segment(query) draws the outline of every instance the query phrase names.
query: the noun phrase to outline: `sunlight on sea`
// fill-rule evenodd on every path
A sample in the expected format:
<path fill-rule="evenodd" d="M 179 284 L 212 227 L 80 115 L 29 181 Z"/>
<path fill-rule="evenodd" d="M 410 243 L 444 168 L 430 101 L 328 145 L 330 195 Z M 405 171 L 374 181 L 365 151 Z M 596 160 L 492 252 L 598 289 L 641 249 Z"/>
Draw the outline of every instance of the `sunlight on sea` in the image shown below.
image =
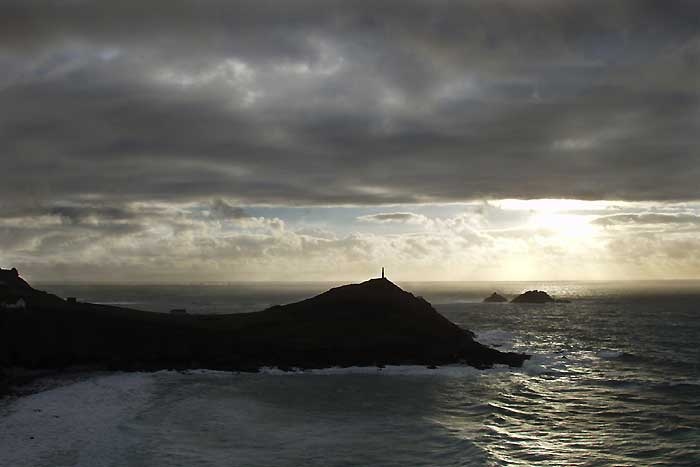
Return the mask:
<path fill-rule="evenodd" d="M 429 369 L 420 367 L 353 368 L 291 373 L 269 368 L 255 375 L 202 371 L 102 375 L 0 404 L 0 465 L 25 466 L 252 466 L 427 466 L 604 466 L 613 465 L 700 466 L 700 352 L 696 343 L 700 334 L 699 287 L 697 283 L 433 283 L 400 284 L 417 295 L 423 295 L 451 320 L 476 332 L 478 340 L 498 348 L 532 352 L 533 358 L 521 369 L 496 368 L 484 371 L 458 366 Z M 161 289 L 118 290 L 127 300 L 140 302 L 145 309 L 165 310 L 176 305 L 199 311 L 251 311 L 325 290 L 325 283 L 276 288 L 257 286 L 246 289 L 241 285 L 180 289 L 168 295 Z M 573 303 L 540 305 L 484 304 L 479 300 L 495 290 L 510 296 L 529 288 L 540 288 Z M 117 293 L 85 287 L 72 295 L 107 301 Z M 72 291 L 67 285 L 52 291 Z"/>

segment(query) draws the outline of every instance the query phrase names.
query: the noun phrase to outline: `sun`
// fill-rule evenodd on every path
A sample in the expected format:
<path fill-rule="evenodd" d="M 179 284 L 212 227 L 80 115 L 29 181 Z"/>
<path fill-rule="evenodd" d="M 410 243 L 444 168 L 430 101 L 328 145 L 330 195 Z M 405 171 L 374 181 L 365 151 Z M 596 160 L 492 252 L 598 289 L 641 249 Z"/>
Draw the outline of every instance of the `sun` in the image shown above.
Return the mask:
<path fill-rule="evenodd" d="M 591 238 L 597 234 L 597 228 L 590 222 L 594 216 L 582 213 L 606 208 L 606 203 L 602 202 L 567 199 L 539 199 L 529 200 L 507 199 L 499 201 L 498 205 L 503 209 L 517 211 L 525 211 L 530 213 L 526 228 L 564 240 Z"/>
<path fill-rule="evenodd" d="M 589 216 L 582 215 L 543 211 L 534 213 L 530 220 L 530 225 L 533 229 L 540 230 L 544 230 L 550 232 L 554 235 L 562 238 L 571 239 L 589 238 L 596 234 L 596 229 L 590 222 Z"/>

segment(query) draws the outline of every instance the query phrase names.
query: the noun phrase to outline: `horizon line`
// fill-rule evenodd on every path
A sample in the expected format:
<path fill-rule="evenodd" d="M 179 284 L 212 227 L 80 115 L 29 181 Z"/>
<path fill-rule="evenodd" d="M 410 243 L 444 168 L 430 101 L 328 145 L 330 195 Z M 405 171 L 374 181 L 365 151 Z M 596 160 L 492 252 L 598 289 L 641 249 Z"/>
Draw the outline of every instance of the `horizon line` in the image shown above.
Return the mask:
<path fill-rule="evenodd" d="M 376 279 L 382 277 L 369 277 L 362 280 L 339 279 L 335 280 L 228 280 L 182 281 L 165 281 L 157 282 L 93 280 L 89 281 L 77 280 L 31 280 L 33 284 L 56 285 L 128 285 L 157 286 L 206 285 L 266 284 L 329 284 L 346 283 L 350 284 L 364 282 L 371 279 Z M 494 280 L 427 280 L 403 279 L 393 280 L 387 277 L 391 282 L 404 283 L 428 283 L 443 284 L 476 283 L 492 284 L 497 283 L 530 283 L 537 282 L 560 283 L 609 283 L 620 282 L 624 283 L 655 282 L 700 282 L 700 277 L 694 278 L 655 278 L 633 279 L 529 279 L 507 280 L 502 279 Z"/>

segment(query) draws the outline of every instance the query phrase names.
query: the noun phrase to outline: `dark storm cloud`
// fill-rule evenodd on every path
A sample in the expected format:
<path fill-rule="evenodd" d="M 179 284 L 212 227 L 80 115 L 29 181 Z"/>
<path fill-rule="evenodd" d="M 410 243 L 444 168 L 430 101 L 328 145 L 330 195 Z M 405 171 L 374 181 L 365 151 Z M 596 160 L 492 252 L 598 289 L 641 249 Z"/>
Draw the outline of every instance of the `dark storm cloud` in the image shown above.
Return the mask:
<path fill-rule="evenodd" d="M 48 204 L 28 203 L 21 204 L 0 203 L 0 220 L 7 220 L 27 218 L 38 218 L 44 216 L 53 216 L 57 217 L 66 224 L 80 224 L 97 221 L 104 222 L 123 222 L 156 217 L 160 214 L 158 209 L 145 207 L 136 208 L 125 205 L 110 205 L 83 203 L 79 204 L 47 203 Z"/>
<path fill-rule="evenodd" d="M 0 8 L 0 191 L 3 208 L 63 201 L 97 200 L 118 210 L 125 202 L 230 199 L 237 203 L 308 204 L 366 204 L 501 198 L 559 197 L 593 199 L 668 200 L 699 199 L 700 61 L 700 6 L 695 2 L 496 1 L 256 2 L 4 2 Z"/>
<path fill-rule="evenodd" d="M 218 199 L 211 203 L 210 210 L 210 215 L 215 218 L 220 219 L 240 219 L 250 217 L 248 213 L 242 208 L 237 206 L 234 206 L 224 201 L 225 200 Z"/>
<path fill-rule="evenodd" d="M 121 208 L 108 206 L 109 207 L 77 206 L 57 206 L 48 209 L 49 215 L 57 215 L 71 223 L 82 223 L 91 218 L 95 218 L 111 220 L 130 220 L 135 217 L 133 213 Z"/>

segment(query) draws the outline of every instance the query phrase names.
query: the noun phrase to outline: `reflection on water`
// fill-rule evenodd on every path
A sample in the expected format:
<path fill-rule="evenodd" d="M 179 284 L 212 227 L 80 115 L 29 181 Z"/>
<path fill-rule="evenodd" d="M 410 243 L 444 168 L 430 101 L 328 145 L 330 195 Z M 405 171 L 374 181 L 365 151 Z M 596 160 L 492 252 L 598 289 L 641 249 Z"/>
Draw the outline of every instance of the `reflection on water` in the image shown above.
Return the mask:
<path fill-rule="evenodd" d="M 52 405 L 60 418 L 44 418 L 43 424 L 25 422 L 61 392 L 44 393 L 44 399 L 28 399 L 0 418 L 0 442 L 22 442 L 25 430 L 53 429 L 56 446 L 44 441 L 43 450 L 28 450 L 15 457 L 0 452 L 0 464 L 11 458 L 13 467 L 52 465 L 50 459 L 72 459 L 61 465 L 165 466 L 300 466 L 427 466 L 560 466 L 565 465 L 598 466 L 619 465 L 700 466 L 700 371 L 698 289 L 685 284 L 674 289 L 628 288 L 611 283 L 597 288 L 575 284 L 540 284 L 536 287 L 578 299 L 571 304 L 525 305 L 478 303 L 474 296 L 486 296 L 493 287 L 460 289 L 455 285 L 417 284 L 413 290 L 438 304 L 437 309 L 461 325 L 476 331 L 480 340 L 500 348 L 527 351 L 535 356 L 519 371 L 499 368 L 482 372 L 465 367 L 352 369 L 293 374 L 274 371 L 252 374 L 162 372 L 139 377 L 148 379 L 137 395 L 133 387 L 124 398 L 114 382 L 74 385 L 71 399 Z M 112 422 L 90 427 L 93 416 L 74 419 L 92 404 Z M 271 301 L 280 298 L 279 294 L 264 298 L 259 290 L 234 292 Z M 521 291 L 522 283 L 501 287 L 509 295 Z"/>
<path fill-rule="evenodd" d="M 477 330 L 481 339 L 501 348 L 532 351 L 536 356 L 521 370 L 498 369 L 482 372 L 464 368 L 366 370 L 304 375 L 210 375 L 163 375 L 155 402 L 133 429 L 154 439 L 151 445 L 135 450 L 134 465 L 149 465 L 155 452 L 164 465 L 174 464 L 185 448 L 191 460 L 207 463 L 213 452 L 224 458 L 233 454 L 244 465 L 551 465 L 699 465 L 700 383 L 696 338 L 700 333 L 700 321 L 686 296 L 641 299 L 607 295 L 564 305 L 494 305 L 462 302 L 438 307 L 454 321 Z M 178 436 L 162 436 L 154 427 L 178 427 Z M 197 427 L 206 439 L 191 438 L 192 427 Z"/>

